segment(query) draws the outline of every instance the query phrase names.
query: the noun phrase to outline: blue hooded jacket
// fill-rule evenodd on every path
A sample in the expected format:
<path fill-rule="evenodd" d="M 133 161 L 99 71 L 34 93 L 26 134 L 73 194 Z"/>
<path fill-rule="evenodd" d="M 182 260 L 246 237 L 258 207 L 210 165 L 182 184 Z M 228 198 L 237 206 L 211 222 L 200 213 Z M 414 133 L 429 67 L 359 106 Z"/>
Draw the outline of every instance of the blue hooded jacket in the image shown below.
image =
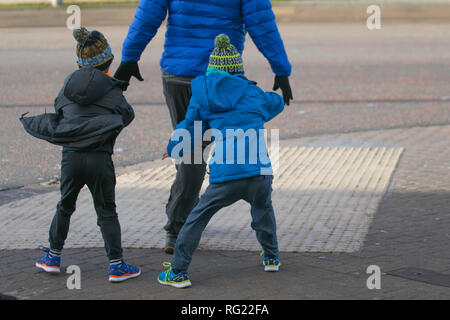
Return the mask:
<path fill-rule="evenodd" d="M 154 36 L 168 13 L 167 27 L 165 38 L 164 50 L 160 63 L 162 69 L 171 74 L 178 76 L 198 76 L 206 73 L 210 52 L 214 49 L 214 40 L 217 35 L 224 33 L 230 37 L 231 42 L 241 54 L 244 48 L 245 34 L 247 30 L 255 44 L 269 62 L 274 73 L 280 76 L 289 76 L 291 72 L 291 67 L 281 38 L 276 24 L 270 0 L 140 0 L 138 7 L 122 47 L 122 61 L 127 62 L 139 61 L 145 48 Z"/>
<path fill-rule="evenodd" d="M 284 103 L 281 97 L 273 92 L 264 92 L 252 81 L 247 80 L 243 75 L 231 75 L 225 72 L 210 68 L 206 75 L 197 77 L 191 81 L 192 95 L 185 119 L 176 127 L 167 147 L 167 154 L 175 159 L 190 155 L 188 159 L 193 160 L 191 151 L 198 148 L 201 160 L 201 148 L 203 136 L 207 136 L 208 131 L 212 134 L 212 138 L 215 142 L 215 151 L 209 163 L 210 171 L 210 183 L 218 183 L 260 175 L 269 175 L 273 173 L 263 133 L 264 123 L 270 121 L 284 109 Z"/>

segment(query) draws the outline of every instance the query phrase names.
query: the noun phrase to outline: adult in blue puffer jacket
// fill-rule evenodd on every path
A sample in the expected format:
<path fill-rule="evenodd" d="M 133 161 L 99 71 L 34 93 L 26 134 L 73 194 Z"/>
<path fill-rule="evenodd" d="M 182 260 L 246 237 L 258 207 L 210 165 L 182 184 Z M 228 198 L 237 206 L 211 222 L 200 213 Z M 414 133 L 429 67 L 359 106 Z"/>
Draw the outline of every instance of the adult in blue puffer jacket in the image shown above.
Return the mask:
<path fill-rule="evenodd" d="M 291 65 L 288 60 L 272 11 L 270 0 L 203 0 L 199 1 L 185 0 L 141 0 L 123 45 L 122 54 L 122 61 L 114 77 L 129 83 L 132 76 L 143 82 L 138 66 L 138 62 L 145 48 L 154 36 L 164 19 L 168 15 L 164 49 L 160 62 L 162 70 L 163 88 L 171 119 L 173 128 L 185 118 L 191 95 L 190 81 L 195 77 L 204 74 L 207 68 L 209 54 L 213 50 L 215 37 L 221 33 L 226 33 L 240 53 L 243 53 L 246 30 L 258 48 L 267 59 L 275 75 L 274 90 L 281 89 L 286 105 L 293 98 L 288 78 L 291 73 Z M 183 163 L 177 166 L 177 175 L 171 189 L 170 195 L 166 208 L 168 219 L 165 229 L 167 231 L 166 252 L 171 254 L 176 237 L 188 214 L 198 201 L 198 197 L 206 170 L 206 164 L 191 165 Z"/>
<path fill-rule="evenodd" d="M 214 47 L 214 38 L 221 33 L 226 33 L 241 55 L 244 48 L 245 34 L 247 30 L 257 47 L 268 60 L 273 71 L 277 76 L 286 77 L 290 76 L 291 68 L 275 21 L 275 17 L 272 10 L 270 0 L 204 0 L 200 1 L 182 0 L 141 0 L 123 45 L 122 54 L 122 60 L 125 64 L 118 70 L 119 75 L 126 76 L 125 80 L 129 81 L 132 75 L 142 79 L 136 66 L 132 68 L 123 68 L 127 65 L 134 64 L 139 61 L 146 46 L 152 39 L 168 13 L 167 30 L 165 36 L 164 52 L 160 61 L 161 68 L 168 73 L 175 76 L 194 77 L 205 73 L 209 55 Z"/>
<path fill-rule="evenodd" d="M 250 204 L 252 220 L 251 225 L 264 252 L 263 262 L 265 271 L 278 271 L 280 264 L 276 231 L 276 221 L 271 199 L 272 187 L 272 171 L 263 132 L 264 123 L 271 120 L 283 110 L 284 106 L 282 98 L 274 92 L 264 92 L 253 82 L 244 77 L 242 61 L 226 35 L 219 35 L 216 40 L 216 48 L 211 55 L 207 73 L 192 80 L 192 96 L 186 117 L 176 128 L 167 146 L 167 155 L 176 158 L 182 157 L 185 161 L 198 160 L 197 156 L 191 157 L 191 153 L 202 151 L 201 144 L 204 135 L 208 129 L 214 130 L 215 151 L 210 161 L 210 184 L 188 217 L 179 234 L 176 242 L 173 259 L 168 270 L 160 273 L 157 280 L 162 284 L 182 288 L 191 285 L 187 271 L 191 262 L 192 256 L 200 241 L 202 233 L 212 217 L 222 208 L 231 205 L 240 200 L 244 200 Z"/>

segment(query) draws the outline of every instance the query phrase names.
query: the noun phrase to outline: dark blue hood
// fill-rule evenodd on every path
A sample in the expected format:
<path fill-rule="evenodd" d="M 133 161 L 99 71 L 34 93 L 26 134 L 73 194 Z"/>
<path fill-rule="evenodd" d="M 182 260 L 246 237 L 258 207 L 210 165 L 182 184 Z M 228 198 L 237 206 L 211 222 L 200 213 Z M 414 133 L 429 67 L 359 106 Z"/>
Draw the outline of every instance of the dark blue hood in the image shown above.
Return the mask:
<path fill-rule="evenodd" d="M 64 95 L 70 100 L 80 105 L 88 105 L 99 100 L 109 92 L 113 88 L 117 86 L 123 86 L 124 82 L 110 77 L 104 73 L 104 72 L 94 68 L 83 68 L 74 72 L 66 79 L 64 89 Z"/>

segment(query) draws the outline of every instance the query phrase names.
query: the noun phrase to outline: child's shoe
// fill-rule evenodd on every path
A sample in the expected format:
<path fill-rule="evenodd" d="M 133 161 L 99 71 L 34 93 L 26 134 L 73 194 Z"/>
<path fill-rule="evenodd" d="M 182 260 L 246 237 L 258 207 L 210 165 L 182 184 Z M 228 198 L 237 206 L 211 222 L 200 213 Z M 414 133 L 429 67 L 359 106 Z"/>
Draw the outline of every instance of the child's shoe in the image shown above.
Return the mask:
<path fill-rule="evenodd" d="M 170 264 L 171 263 L 165 262 L 163 266 L 170 269 L 160 273 L 158 276 L 158 282 L 164 285 L 167 285 L 172 286 L 176 288 L 183 288 L 191 286 L 191 283 L 188 276 L 187 272 L 183 271 L 182 271 L 177 274 L 174 272 Z"/>
<path fill-rule="evenodd" d="M 265 256 L 264 251 L 263 249 L 260 254 L 263 258 L 264 271 L 269 272 L 274 272 L 279 271 L 279 268 L 281 264 L 279 257 L 269 257 Z"/>
<path fill-rule="evenodd" d="M 274 272 L 279 271 L 279 268 L 281 264 L 279 257 L 273 258 L 264 257 L 263 262 L 264 267 L 264 271 L 269 272 Z"/>
<path fill-rule="evenodd" d="M 47 253 L 46 256 L 38 260 L 35 264 L 35 266 L 42 269 L 47 272 L 54 273 L 59 273 L 60 271 L 61 257 L 57 256 L 51 256 L 50 253 L 50 249 L 42 246 L 40 246 L 39 249 L 44 252 Z"/>
<path fill-rule="evenodd" d="M 109 274 L 108 272 L 110 282 L 120 282 L 124 281 L 128 279 L 137 277 L 141 274 L 141 270 L 139 267 L 132 265 L 126 264 L 124 260 L 122 259 L 120 265 L 112 264 L 110 265 L 109 270 Z"/>

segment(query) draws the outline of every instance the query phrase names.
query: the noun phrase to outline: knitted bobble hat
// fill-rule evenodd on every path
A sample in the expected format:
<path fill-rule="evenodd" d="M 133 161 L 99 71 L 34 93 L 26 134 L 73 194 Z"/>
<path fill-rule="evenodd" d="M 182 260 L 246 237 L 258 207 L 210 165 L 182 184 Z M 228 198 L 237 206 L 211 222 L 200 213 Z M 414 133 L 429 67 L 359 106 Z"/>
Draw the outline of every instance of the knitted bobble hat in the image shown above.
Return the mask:
<path fill-rule="evenodd" d="M 209 58 L 209 63 L 208 68 L 213 67 L 220 70 L 233 74 L 239 73 L 244 74 L 243 62 L 242 58 L 240 54 L 237 50 L 230 42 L 230 38 L 225 34 L 219 34 L 215 39 L 215 48 L 212 52 Z"/>
<path fill-rule="evenodd" d="M 103 34 L 96 30 L 89 31 L 84 27 L 74 29 L 73 36 L 77 42 L 76 52 L 77 56 L 77 65 L 81 68 L 93 67 L 103 71 L 111 64 L 114 56 L 113 56 L 111 48 Z"/>

